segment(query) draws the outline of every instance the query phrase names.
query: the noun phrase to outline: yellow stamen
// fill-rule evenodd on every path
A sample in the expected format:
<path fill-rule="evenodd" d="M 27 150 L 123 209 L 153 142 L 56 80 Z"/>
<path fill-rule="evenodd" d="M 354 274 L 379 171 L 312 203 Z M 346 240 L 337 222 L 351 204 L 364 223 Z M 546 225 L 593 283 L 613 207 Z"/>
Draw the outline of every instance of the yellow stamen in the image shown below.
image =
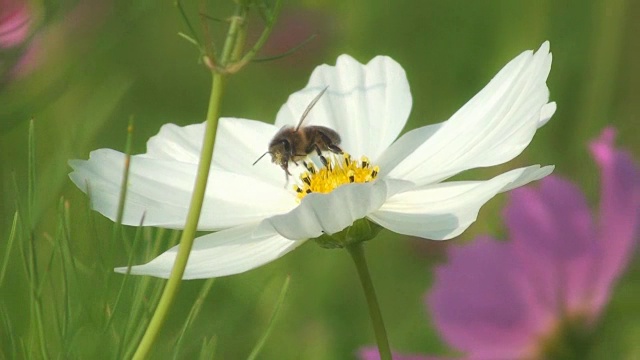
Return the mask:
<path fill-rule="evenodd" d="M 364 168 L 368 168 L 370 164 L 369 160 L 366 156 L 362 156 L 361 161 L 361 167 Z"/>
<path fill-rule="evenodd" d="M 363 156 L 359 162 L 351 160 L 350 154 L 345 153 L 339 156 L 332 156 L 327 159 L 327 165 L 319 169 L 316 168 L 313 163 L 303 163 L 304 167 L 308 170 L 300 175 L 301 183 L 293 186 L 298 198 L 301 199 L 308 194 L 313 192 L 320 193 L 328 193 L 332 191 L 343 184 L 356 183 L 366 183 L 374 180 L 380 172 L 380 168 L 376 165 L 372 167 L 368 158 Z"/>
<path fill-rule="evenodd" d="M 315 174 L 317 170 L 314 164 L 310 162 L 311 163 L 303 162 L 304 165 L 308 172 L 312 174 Z"/>
<path fill-rule="evenodd" d="M 306 173 L 301 174 L 300 179 L 309 186 L 311 185 L 311 177 L 309 173 L 308 172 L 304 172 Z"/>

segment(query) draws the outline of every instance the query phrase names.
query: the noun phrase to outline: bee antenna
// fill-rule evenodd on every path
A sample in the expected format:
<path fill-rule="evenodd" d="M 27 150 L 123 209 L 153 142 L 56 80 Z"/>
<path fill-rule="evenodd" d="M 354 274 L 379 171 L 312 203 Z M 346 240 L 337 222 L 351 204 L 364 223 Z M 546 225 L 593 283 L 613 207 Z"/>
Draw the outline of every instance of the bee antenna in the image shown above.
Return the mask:
<path fill-rule="evenodd" d="M 322 96 L 325 93 L 329 86 L 326 86 L 311 102 L 307 107 L 301 117 L 295 129 L 296 132 L 301 126 L 303 122 L 311 110 L 316 104 Z"/>
<path fill-rule="evenodd" d="M 269 151 L 267 151 L 259 157 L 252 165 L 252 166 L 259 162 L 266 154 L 271 154 L 271 152 Z"/>

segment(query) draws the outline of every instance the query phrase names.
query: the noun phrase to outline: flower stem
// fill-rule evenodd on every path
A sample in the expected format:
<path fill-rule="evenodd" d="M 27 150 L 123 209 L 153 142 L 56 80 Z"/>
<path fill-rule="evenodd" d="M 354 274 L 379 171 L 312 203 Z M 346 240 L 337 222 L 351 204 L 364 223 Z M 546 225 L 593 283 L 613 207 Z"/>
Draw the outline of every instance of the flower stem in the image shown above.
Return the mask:
<path fill-rule="evenodd" d="M 368 268 L 362 243 L 356 243 L 346 247 L 354 262 L 367 300 L 370 318 L 371 318 L 378 346 L 379 355 L 381 360 L 391 360 L 391 352 L 382 316 Z"/>
<path fill-rule="evenodd" d="M 204 198 L 204 194 L 207 184 L 208 174 L 212 159 L 213 147 L 218 121 L 221 100 L 226 81 L 225 77 L 221 74 L 215 73 L 213 77 L 213 82 L 206 124 L 205 136 L 201 153 L 197 176 L 185 227 L 181 237 L 179 248 L 173 268 L 160 300 L 146 331 L 132 359 L 146 359 L 154 342 L 157 337 L 175 297 L 182 279 L 193 243 Z"/>
<path fill-rule="evenodd" d="M 213 70 L 212 87 L 206 120 L 206 127 L 195 184 L 187 217 L 174 265 L 157 307 L 142 339 L 133 357 L 134 360 L 141 360 L 147 358 L 167 316 L 177 292 L 183 276 L 194 240 L 203 203 L 209 172 L 211 165 L 222 97 L 226 83 L 226 77 L 223 73 Z M 244 17 L 235 17 L 231 23 L 225 45 L 225 50 L 219 64 L 225 65 L 230 59 L 234 47 L 244 42 L 243 38 L 246 34 L 240 25 L 245 21 Z M 236 12 L 246 16 L 246 8 L 239 4 Z"/>

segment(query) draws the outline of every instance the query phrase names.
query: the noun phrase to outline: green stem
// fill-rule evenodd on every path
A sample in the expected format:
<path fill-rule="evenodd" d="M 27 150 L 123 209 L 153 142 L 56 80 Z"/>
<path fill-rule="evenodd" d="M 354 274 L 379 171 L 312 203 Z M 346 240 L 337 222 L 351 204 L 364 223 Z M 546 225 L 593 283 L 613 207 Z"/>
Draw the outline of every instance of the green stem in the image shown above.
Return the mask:
<path fill-rule="evenodd" d="M 194 240 L 200 215 L 212 159 L 214 143 L 218 122 L 221 100 L 226 81 L 222 74 L 214 73 L 213 78 L 212 90 L 210 98 L 206 124 L 206 129 L 194 191 L 192 195 L 189 211 L 176 258 L 172 271 L 155 312 L 133 358 L 134 359 L 146 359 L 154 342 L 157 337 L 175 297 L 182 279 Z"/>
<path fill-rule="evenodd" d="M 368 268 L 362 243 L 356 243 L 346 247 L 354 262 L 367 300 L 370 318 L 371 318 L 378 346 L 379 355 L 381 360 L 391 360 L 391 352 L 382 316 Z"/>
<path fill-rule="evenodd" d="M 233 57 L 236 52 L 236 46 L 244 46 L 244 36 L 239 36 L 240 32 L 247 29 L 244 25 L 248 10 L 245 6 L 238 5 L 236 8 L 223 48 L 220 63 L 223 67 L 227 66 L 229 62 L 234 60 Z"/>
<path fill-rule="evenodd" d="M 267 24 L 261 35 L 254 45 L 240 60 L 233 64 L 228 67 L 227 70 L 229 73 L 233 73 L 237 72 L 251 61 L 253 60 L 255 56 L 263 46 L 266 42 L 270 35 L 273 29 L 276 19 L 279 15 L 281 8 L 282 4 L 282 0 L 276 0 L 276 2 L 268 20 Z"/>
<path fill-rule="evenodd" d="M 237 3 L 234 15 L 231 21 L 221 57 L 215 64 L 221 65 L 212 68 L 213 80 L 206 121 L 206 127 L 197 175 L 185 226 L 181 237 L 177 255 L 172 270 L 157 307 L 142 339 L 133 357 L 134 360 L 146 359 L 151 351 L 152 346 L 157 338 L 179 288 L 193 244 L 204 199 L 209 173 L 211 166 L 222 97 L 226 83 L 226 68 L 230 62 L 237 61 L 233 57 L 238 55 L 244 44 L 246 33 L 245 23 L 248 13 L 248 6 Z"/>

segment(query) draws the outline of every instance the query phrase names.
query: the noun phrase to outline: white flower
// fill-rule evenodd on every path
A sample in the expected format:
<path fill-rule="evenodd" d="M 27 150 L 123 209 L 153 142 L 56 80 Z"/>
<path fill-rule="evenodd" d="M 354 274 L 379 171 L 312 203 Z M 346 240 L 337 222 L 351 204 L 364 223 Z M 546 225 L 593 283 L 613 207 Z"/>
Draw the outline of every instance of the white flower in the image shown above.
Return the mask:
<path fill-rule="evenodd" d="M 537 52 L 526 51 L 511 61 L 475 96 L 447 121 L 413 130 L 396 139 L 407 121 L 412 103 L 408 82 L 403 68 L 389 57 L 379 56 L 364 65 L 346 55 L 339 56 L 335 67 L 323 65 L 316 68 L 305 88 L 291 95 L 279 111 L 274 125 L 256 121 L 233 118 L 220 118 L 208 187 L 198 230 L 216 232 L 196 238 L 184 275 L 185 279 L 216 277 L 244 272 L 279 258 L 310 239 L 341 231 L 359 219 L 366 218 L 397 233 L 437 240 L 450 239 L 460 234 L 475 221 L 480 207 L 497 194 L 539 179 L 551 173 L 553 167 L 537 165 L 513 170 L 485 181 L 442 181 L 467 169 L 503 164 L 520 154 L 530 142 L 537 128 L 545 124 L 556 110 L 555 102 L 548 103 L 549 92 L 546 83 L 552 60 L 546 41 Z M 185 223 L 204 131 L 204 123 L 182 127 L 167 123 L 148 143 L 146 153 L 132 157 L 123 224 L 138 225 L 144 214 L 145 225 L 180 229 Z M 310 102 L 328 85 L 328 90 L 312 110 L 306 124 L 327 126 L 342 136 L 341 148 L 353 156 L 350 175 L 357 173 L 359 178 L 325 193 L 305 193 L 309 186 L 298 179 L 308 169 L 291 164 L 292 179 L 302 190 L 299 194 L 290 183 L 286 188 L 283 169 L 264 159 L 252 167 L 253 162 L 266 151 L 272 137 L 283 125 L 295 125 Z M 90 160 L 72 160 L 71 180 L 86 193 L 89 184 L 93 208 L 113 220 L 116 216 L 125 155 L 109 148 L 91 152 Z M 177 252 L 175 246 L 147 264 L 132 267 L 133 274 L 169 277 Z M 337 172 L 345 164 L 341 156 L 329 155 Z M 316 177 L 312 191 L 327 184 Z M 366 155 L 371 165 L 359 162 Z"/>

